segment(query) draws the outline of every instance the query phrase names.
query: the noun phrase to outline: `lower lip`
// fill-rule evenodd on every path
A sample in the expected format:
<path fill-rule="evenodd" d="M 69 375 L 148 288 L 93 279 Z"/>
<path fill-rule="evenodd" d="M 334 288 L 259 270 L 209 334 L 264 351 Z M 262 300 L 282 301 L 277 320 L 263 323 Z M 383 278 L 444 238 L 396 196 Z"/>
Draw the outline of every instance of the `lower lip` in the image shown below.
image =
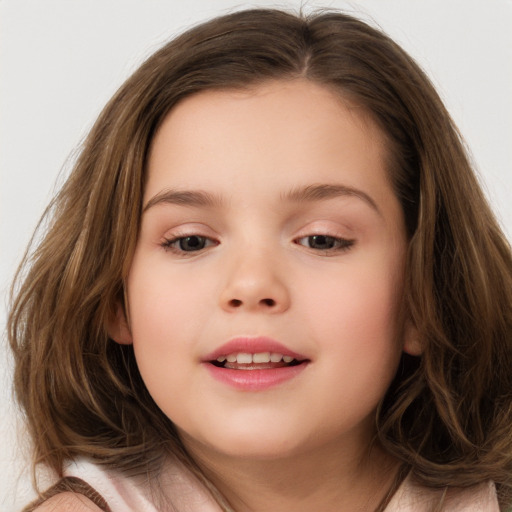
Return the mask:
<path fill-rule="evenodd" d="M 210 373 L 215 379 L 236 389 L 244 391 L 262 391 L 279 385 L 296 377 L 306 368 L 307 363 L 305 362 L 298 365 L 273 369 L 249 370 L 239 370 L 222 368 L 209 363 L 205 363 Z"/>

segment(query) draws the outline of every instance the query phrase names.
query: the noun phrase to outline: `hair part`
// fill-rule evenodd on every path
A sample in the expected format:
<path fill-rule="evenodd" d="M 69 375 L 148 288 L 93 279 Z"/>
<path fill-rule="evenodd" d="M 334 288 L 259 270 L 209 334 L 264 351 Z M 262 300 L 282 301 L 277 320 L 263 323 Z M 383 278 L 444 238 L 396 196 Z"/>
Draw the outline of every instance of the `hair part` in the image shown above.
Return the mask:
<path fill-rule="evenodd" d="M 380 441 L 389 452 L 411 466 L 414 476 L 427 486 L 467 486 L 490 479 L 496 481 L 502 506 L 509 504 L 512 472 L 512 397 L 512 262 L 510 249 L 481 191 L 454 124 L 430 82 L 413 60 L 385 34 L 350 16 L 331 11 L 302 17 L 276 10 L 258 9 L 233 13 L 202 24 L 182 34 L 151 56 L 124 84 L 103 111 L 84 144 L 72 173 L 46 213 L 52 222 L 41 244 L 27 257 L 19 274 L 9 319 L 9 339 L 16 359 L 15 382 L 17 398 L 24 408 L 35 445 L 35 463 L 42 462 L 61 474 L 64 460 L 81 455 L 126 471 L 151 471 L 159 466 L 168 450 L 192 466 L 171 421 L 156 406 L 140 378 L 132 348 L 110 341 L 105 326 L 124 294 L 123 287 L 137 239 L 148 154 L 152 140 L 164 118 L 181 99 L 202 91 L 245 88 L 274 80 L 306 79 L 329 88 L 366 111 L 381 129 L 389 145 L 388 173 L 404 212 L 409 242 L 404 301 L 405 312 L 418 330 L 423 350 L 420 359 L 404 355 L 397 377 L 379 409 L 376 421 Z"/>

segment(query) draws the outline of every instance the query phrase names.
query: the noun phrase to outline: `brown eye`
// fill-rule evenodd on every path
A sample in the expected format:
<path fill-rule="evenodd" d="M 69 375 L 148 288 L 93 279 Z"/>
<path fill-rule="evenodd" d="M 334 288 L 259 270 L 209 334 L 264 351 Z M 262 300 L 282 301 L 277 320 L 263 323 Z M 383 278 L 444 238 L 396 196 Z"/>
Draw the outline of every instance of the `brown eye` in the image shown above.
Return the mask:
<path fill-rule="evenodd" d="M 207 237 L 196 235 L 191 235 L 187 236 L 177 237 L 171 239 L 167 239 L 162 243 L 162 247 L 167 250 L 170 250 L 176 253 L 185 253 L 198 252 L 210 246 L 215 245 L 214 241 Z"/>
<path fill-rule="evenodd" d="M 336 245 L 337 240 L 333 237 L 324 235 L 314 235 L 307 237 L 308 246 L 313 249 L 326 250 L 334 248 Z"/>
<path fill-rule="evenodd" d="M 298 239 L 297 243 L 311 249 L 319 251 L 335 251 L 347 249 L 353 245 L 355 241 L 327 235 L 317 234 L 319 235 L 311 235 Z"/>
<path fill-rule="evenodd" d="M 193 235 L 194 236 L 189 236 L 181 238 L 176 241 L 179 249 L 188 252 L 197 251 L 203 249 L 206 245 L 207 239 L 204 237 Z"/>

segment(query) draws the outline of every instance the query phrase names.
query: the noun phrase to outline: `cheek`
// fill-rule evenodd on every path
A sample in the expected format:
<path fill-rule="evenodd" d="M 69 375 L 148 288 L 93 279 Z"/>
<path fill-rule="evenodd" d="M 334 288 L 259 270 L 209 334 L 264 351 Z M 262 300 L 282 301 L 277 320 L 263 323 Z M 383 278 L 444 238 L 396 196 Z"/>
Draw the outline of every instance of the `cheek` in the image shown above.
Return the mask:
<path fill-rule="evenodd" d="M 179 337 L 183 337 L 189 330 L 191 333 L 200 320 L 201 315 L 205 310 L 205 303 L 211 300 L 212 295 L 206 288 L 207 282 L 187 273 L 186 269 L 172 268 L 166 263 L 165 258 L 157 257 L 152 261 L 142 264 L 135 258 L 128 280 L 128 298 L 132 333 L 135 341 L 140 340 L 146 343 L 163 343 L 167 346 L 172 343 L 173 338 L 172 333 Z"/>
<path fill-rule="evenodd" d="M 174 416 L 177 403 L 175 392 L 180 393 L 183 388 L 192 386 L 191 382 L 197 369 L 195 364 L 200 356 L 197 342 L 208 328 L 210 320 L 208 314 L 214 309 L 215 294 L 212 288 L 212 280 L 206 279 L 202 272 L 188 272 L 188 267 L 171 267 L 166 259 L 165 254 L 149 258 L 145 258 L 134 258 L 127 284 L 130 321 L 134 349 L 138 367 L 142 377 L 150 393 L 163 411 L 169 416 Z"/>
<path fill-rule="evenodd" d="M 166 273 L 165 266 L 154 264 L 140 264 L 135 258 L 127 283 L 130 324 L 135 354 L 140 372 L 151 394 L 158 395 L 158 382 L 164 382 L 176 375 L 180 368 L 177 362 L 183 349 L 183 339 L 190 336 L 189 327 L 193 323 L 184 305 L 188 302 L 184 298 L 189 292 L 188 288 L 184 286 L 182 292 L 176 294 L 176 287 L 171 276 Z"/>
<path fill-rule="evenodd" d="M 192 327 L 195 319 L 187 308 L 187 295 L 191 292 L 184 286 L 182 292 L 176 293 L 172 277 L 158 271 L 158 266 L 144 265 L 144 267 L 132 267 L 137 271 L 132 273 L 128 281 L 128 297 L 133 345 L 138 368 L 149 392 L 162 411 L 168 416 L 174 413 L 173 408 L 177 402 L 181 387 L 187 382 L 183 361 L 187 350 L 191 350 L 189 341 L 193 338 Z"/>
<path fill-rule="evenodd" d="M 303 316 L 305 329 L 309 338 L 315 341 L 326 375 L 346 375 L 348 380 L 354 391 L 353 397 L 356 401 L 360 400 L 360 388 L 365 388 L 365 396 L 371 403 L 377 403 L 383 395 L 395 373 L 402 351 L 400 339 L 401 331 L 399 320 L 401 293 L 401 281 L 391 267 L 364 265 L 364 269 L 344 273 L 337 278 L 323 281 L 316 280 L 314 288 L 307 294 L 303 294 L 307 301 L 302 308 L 305 312 Z"/>
<path fill-rule="evenodd" d="M 310 313 L 310 319 L 317 318 L 319 326 L 332 329 L 332 337 L 336 338 L 336 333 L 343 336 L 363 340 L 371 336 L 372 331 L 378 338 L 387 339 L 396 332 L 398 316 L 401 298 L 401 289 L 400 280 L 391 269 L 387 272 L 373 270 L 371 266 L 365 266 L 360 270 L 348 269 L 339 273 L 339 276 L 329 276 L 325 279 L 312 279 L 304 283 L 304 287 L 309 287 L 308 293 L 301 294 L 304 301 L 304 309 Z"/>

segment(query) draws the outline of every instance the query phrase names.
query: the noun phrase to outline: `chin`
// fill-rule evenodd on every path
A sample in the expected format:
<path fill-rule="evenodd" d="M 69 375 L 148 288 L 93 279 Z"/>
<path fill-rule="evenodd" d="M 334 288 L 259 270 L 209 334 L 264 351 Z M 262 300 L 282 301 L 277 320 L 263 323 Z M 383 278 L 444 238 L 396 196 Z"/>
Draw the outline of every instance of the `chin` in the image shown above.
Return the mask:
<path fill-rule="evenodd" d="M 212 454 L 216 454 L 220 456 L 241 459 L 262 460 L 260 461 L 282 459 L 296 455 L 305 448 L 304 443 L 298 442 L 298 436 L 290 434 L 290 430 L 271 428 L 269 432 L 267 424 L 267 429 L 257 428 L 244 428 L 239 430 L 223 426 L 220 432 L 210 431 L 205 435 L 192 436 L 181 432 L 181 436 L 185 445 L 193 454 L 196 450 L 200 452 L 206 450 Z"/>
<path fill-rule="evenodd" d="M 268 460 L 267 461 L 284 459 L 298 455 L 301 451 L 301 447 L 284 442 L 274 441 L 275 442 L 262 443 L 258 443 L 248 446 L 243 442 L 229 448 L 229 452 L 224 451 L 228 456 L 239 458 L 263 461 Z"/>

